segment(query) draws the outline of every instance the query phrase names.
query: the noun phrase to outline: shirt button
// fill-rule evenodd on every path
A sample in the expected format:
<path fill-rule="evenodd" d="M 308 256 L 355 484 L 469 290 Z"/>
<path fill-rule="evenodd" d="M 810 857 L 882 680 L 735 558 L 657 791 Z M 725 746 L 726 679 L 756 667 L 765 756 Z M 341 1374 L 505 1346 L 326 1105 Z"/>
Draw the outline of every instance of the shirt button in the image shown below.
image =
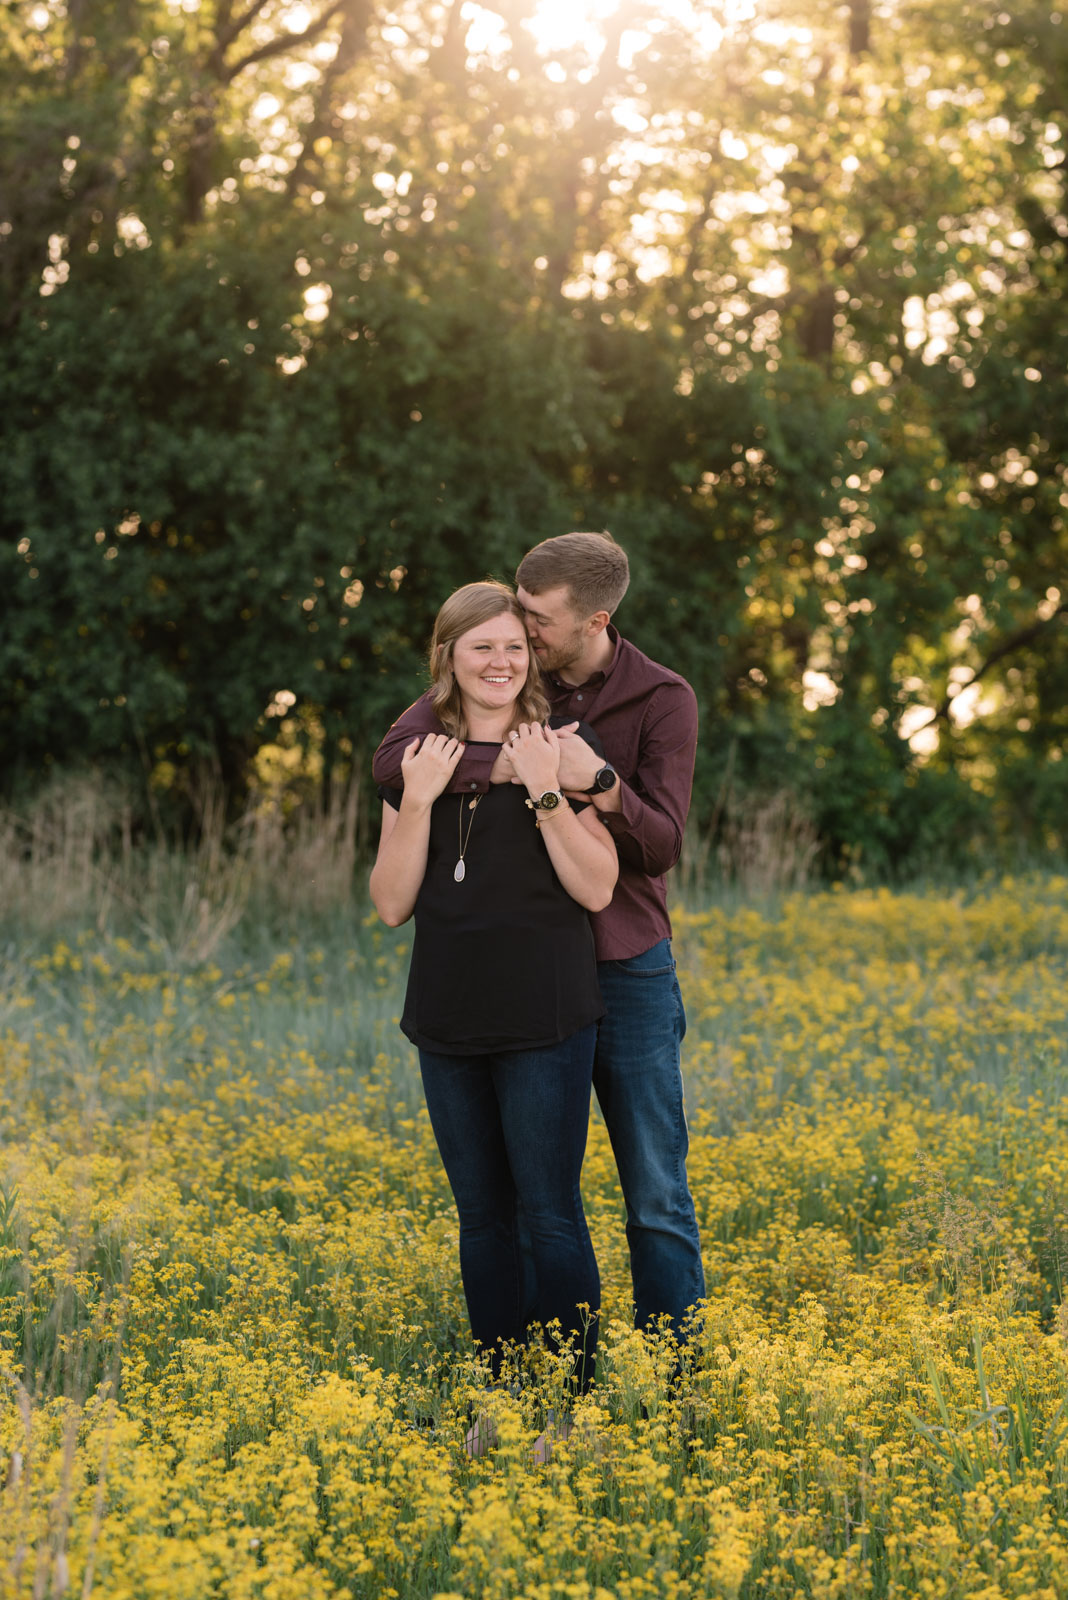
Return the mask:
<path fill-rule="evenodd" d="M 472 790 L 476 790 L 478 786 L 476 781 L 471 781 L 468 787 Z"/>
<path fill-rule="evenodd" d="M 582 702 L 583 698 L 584 698 L 582 694 L 578 694 L 576 699 L 580 702 Z"/>

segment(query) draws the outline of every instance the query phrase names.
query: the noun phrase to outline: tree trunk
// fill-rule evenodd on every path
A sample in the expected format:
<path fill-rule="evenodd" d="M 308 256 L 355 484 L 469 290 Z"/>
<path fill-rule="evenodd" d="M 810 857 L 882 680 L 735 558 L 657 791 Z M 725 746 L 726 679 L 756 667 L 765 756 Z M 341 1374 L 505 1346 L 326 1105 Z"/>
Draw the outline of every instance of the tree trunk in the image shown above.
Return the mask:
<path fill-rule="evenodd" d="M 871 0 L 851 0 L 849 20 L 849 52 L 852 59 L 869 53 L 871 48 Z"/>

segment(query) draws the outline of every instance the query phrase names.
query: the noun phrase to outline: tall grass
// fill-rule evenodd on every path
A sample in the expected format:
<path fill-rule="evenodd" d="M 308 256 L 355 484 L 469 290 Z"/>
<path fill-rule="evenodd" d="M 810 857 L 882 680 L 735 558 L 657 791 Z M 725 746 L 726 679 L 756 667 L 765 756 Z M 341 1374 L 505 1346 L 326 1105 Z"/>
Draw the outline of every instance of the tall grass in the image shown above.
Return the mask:
<path fill-rule="evenodd" d="M 167 826 L 155 805 L 148 812 L 120 783 L 95 774 L 63 774 L 22 805 L 0 809 L 0 932 L 33 937 L 92 922 L 99 930 L 136 929 L 162 939 L 177 960 L 204 960 L 242 923 L 276 928 L 295 917 L 316 919 L 359 914 L 365 903 L 366 859 L 360 859 L 360 842 L 377 835 L 374 820 L 361 815 L 362 791 L 355 780 L 298 790 L 257 790 L 239 817 L 232 818 L 224 791 L 209 770 L 196 779 L 183 814 L 193 817 L 193 827 Z M 690 826 L 674 881 L 675 892 L 694 902 L 770 901 L 813 882 L 820 848 L 810 817 L 792 795 L 782 791 L 744 802 L 731 793 L 704 832 Z"/>
<path fill-rule="evenodd" d="M 295 805 L 281 794 L 256 797 L 240 817 L 229 821 L 224 790 L 208 776 L 200 781 L 192 797 L 196 826 L 191 834 L 168 833 L 156 812 L 146 830 L 143 821 L 135 830 L 133 805 L 120 786 L 95 775 L 59 778 L 29 804 L 0 811 L 0 933 L 31 938 L 89 922 L 99 930 L 137 931 L 162 943 L 171 958 L 181 964 L 207 960 L 239 924 L 276 924 L 294 915 L 315 918 L 352 913 L 365 897 L 356 864 L 360 790 L 355 780 L 307 792 Z"/>
<path fill-rule="evenodd" d="M 691 1178 L 702 1229 L 709 1304 L 688 1348 L 633 1334 L 622 1202 L 606 1132 L 595 1115 L 582 1183 L 604 1285 L 599 1379 L 547 1470 L 532 1466 L 533 1438 L 568 1403 L 563 1366 L 537 1341 L 515 1355 L 509 1385 L 491 1393 L 469 1340 L 458 1270 L 455 1214 L 425 1116 L 412 1051 L 397 1030 L 410 930 L 384 930 L 366 909 L 350 795 L 291 818 L 268 812 L 229 826 L 208 789 L 196 841 L 139 840 L 116 795 L 104 789 L 3 823 L 0 1008 L 0 1594 L 287 1600 L 458 1595 L 499 1600 L 790 1600 L 811 1597 L 1060 1597 L 1068 1558 L 1068 1314 L 1063 1299 L 1068 1158 L 1068 881 L 1051 876 L 972 884 L 966 892 L 807 891 L 761 876 L 675 911 L 677 955 L 689 1019 L 685 1050 Z M 494 1413 L 500 1445 L 472 1462 L 462 1446 L 472 1408 Z"/>

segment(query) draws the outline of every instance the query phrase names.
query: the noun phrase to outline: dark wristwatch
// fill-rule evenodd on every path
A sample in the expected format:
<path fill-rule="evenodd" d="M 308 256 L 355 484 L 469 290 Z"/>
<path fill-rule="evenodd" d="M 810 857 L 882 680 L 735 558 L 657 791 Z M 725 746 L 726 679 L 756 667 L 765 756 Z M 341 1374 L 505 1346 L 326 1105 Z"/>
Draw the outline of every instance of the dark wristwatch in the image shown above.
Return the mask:
<path fill-rule="evenodd" d="M 614 787 L 618 780 L 618 775 L 615 769 L 607 763 L 595 775 L 592 784 L 586 793 L 590 794 L 605 793 Z"/>

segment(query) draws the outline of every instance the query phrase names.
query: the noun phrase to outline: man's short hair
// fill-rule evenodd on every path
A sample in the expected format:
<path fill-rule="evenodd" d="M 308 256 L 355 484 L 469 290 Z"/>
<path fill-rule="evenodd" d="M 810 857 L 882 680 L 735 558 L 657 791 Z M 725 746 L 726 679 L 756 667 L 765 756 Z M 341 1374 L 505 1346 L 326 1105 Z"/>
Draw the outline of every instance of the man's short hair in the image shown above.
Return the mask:
<path fill-rule="evenodd" d="M 612 614 L 623 598 L 629 584 L 629 566 L 626 553 L 607 532 L 573 532 L 544 540 L 532 548 L 523 558 L 516 572 L 516 584 L 534 595 L 564 585 L 569 589 L 572 608 L 577 615 L 585 617 L 602 610 Z"/>

